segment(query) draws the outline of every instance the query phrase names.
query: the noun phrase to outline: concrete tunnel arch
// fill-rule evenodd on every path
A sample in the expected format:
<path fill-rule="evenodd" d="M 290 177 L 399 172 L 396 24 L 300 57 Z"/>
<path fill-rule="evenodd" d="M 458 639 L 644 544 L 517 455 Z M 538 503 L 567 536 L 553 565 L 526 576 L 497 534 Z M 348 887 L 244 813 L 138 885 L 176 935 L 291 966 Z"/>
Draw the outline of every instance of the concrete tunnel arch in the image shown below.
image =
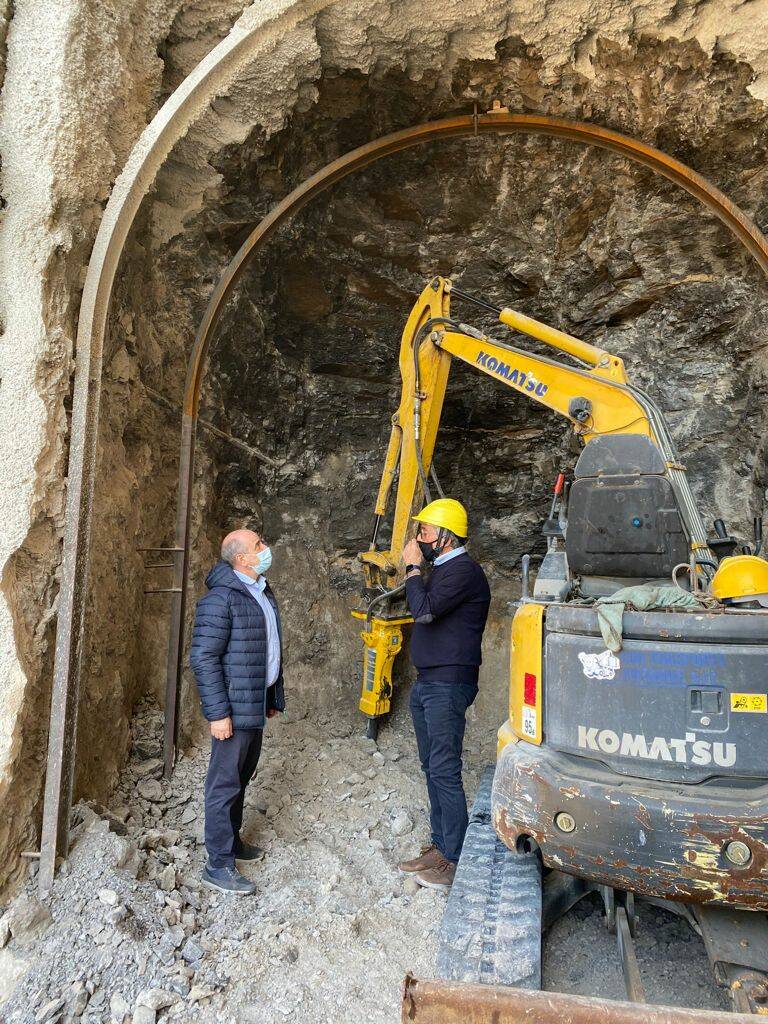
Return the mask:
<path fill-rule="evenodd" d="M 109 309 L 117 268 L 130 230 L 140 206 L 172 148 L 216 95 L 226 88 L 249 63 L 303 21 L 336 4 L 339 0 L 287 0 L 266 14 L 249 9 L 231 31 L 172 94 L 142 134 L 116 183 L 105 209 L 87 271 L 78 323 L 61 588 L 57 625 L 39 877 L 40 892 L 47 892 L 52 884 L 57 853 L 66 853 L 67 825 L 72 796 L 78 697 L 83 647 L 102 364 Z M 184 395 L 166 692 L 165 771 L 172 769 L 177 736 L 178 703 L 188 572 L 188 544 L 197 414 L 207 355 L 224 306 L 248 264 L 284 222 L 336 182 L 386 156 L 435 140 L 489 134 L 536 133 L 606 149 L 650 168 L 692 194 L 727 227 L 768 276 L 768 240 L 738 206 L 693 169 L 658 150 L 607 128 L 545 116 L 513 114 L 503 108 L 483 114 L 475 113 L 414 126 L 372 141 L 331 162 L 292 191 L 255 227 L 221 275 L 208 303 L 190 354 Z"/>

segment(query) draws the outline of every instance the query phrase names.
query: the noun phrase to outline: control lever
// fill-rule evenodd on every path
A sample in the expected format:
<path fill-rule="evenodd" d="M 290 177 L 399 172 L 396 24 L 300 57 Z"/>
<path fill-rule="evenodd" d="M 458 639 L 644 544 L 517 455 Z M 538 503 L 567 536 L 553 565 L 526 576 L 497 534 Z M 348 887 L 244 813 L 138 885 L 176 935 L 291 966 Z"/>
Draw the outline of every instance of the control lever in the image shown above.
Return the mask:
<path fill-rule="evenodd" d="M 542 532 L 545 537 L 550 538 L 561 538 L 564 536 L 562 527 L 559 520 L 555 518 L 557 507 L 563 493 L 565 482 L 565 474 L 559 471 L 556 481 L 553 493 L 552 502 L 548 519 L 545 521 Z"/>
<path fill-rule="evenodd" d="M 753 522 L 754 544 L 753 555 L 759 555 L 762 546 L 763 538 L 763 522 L 761 517 L 754 517 Z"/>
<path fill-rule="evenodd" d="M 521 603 L 524 603 L 530 600 L 530 564 L 531 558 L 529 554 L 522 555 L 521 563 L 522 573 L 522 580 Z"/>

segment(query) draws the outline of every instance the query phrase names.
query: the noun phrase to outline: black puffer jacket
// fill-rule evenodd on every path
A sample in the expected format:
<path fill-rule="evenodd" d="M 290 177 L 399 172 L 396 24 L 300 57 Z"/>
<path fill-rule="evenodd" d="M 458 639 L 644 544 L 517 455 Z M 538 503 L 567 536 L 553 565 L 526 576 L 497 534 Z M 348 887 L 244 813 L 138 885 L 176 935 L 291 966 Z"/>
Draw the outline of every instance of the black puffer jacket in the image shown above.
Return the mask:
<path fill-rule="evenodd" d="M 264 612 L 228 563 L 221 561 L 213 568 L 206 579 L 207 592 L 197 603 L 190 657 L 200 696 L 202 711 L 208 722 L 232 716 L 234 729 L 256 729 L 264 727 L 267 709 L 285 710 L 285 704 L 282 669 L 282 649 L 280 674 L 275 684 L 267 690 L 266 683 L 267 655 L 267 634 Z M 282 637 L 278 607 L 268 583 L 264 592 L 275 611 L 282 648 Z"/>

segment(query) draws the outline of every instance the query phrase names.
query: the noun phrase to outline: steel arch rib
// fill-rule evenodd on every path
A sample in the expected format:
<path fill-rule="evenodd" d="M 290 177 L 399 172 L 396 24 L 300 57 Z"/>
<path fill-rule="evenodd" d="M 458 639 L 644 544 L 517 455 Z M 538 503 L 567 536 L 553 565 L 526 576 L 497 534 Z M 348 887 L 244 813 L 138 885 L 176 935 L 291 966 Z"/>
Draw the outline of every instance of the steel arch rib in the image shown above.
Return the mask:
<path fill-rule="evenodd" d="M 56 636 L 38 884 L 42 894 L 52 886 L 57 853 L 66 854 L 72 792 L 77 710 L 87 595 L 92 506 L 100 403 L 102 360 L 109 308 L 115 277 L 124 245 L 139 208 L 173 146 L 214 99 L 235 80 L 239 72 L 263 50 L 276 44 L 299 23 L 334 5 L 339 0 L 277 0 L 249 8 L 226 37 L 201 62 L 166 101 L 139 138 L 113 188 L 102 217 L 88 267 L 80 307 L 74 359 L 75 363 L 63 553 Z"/>

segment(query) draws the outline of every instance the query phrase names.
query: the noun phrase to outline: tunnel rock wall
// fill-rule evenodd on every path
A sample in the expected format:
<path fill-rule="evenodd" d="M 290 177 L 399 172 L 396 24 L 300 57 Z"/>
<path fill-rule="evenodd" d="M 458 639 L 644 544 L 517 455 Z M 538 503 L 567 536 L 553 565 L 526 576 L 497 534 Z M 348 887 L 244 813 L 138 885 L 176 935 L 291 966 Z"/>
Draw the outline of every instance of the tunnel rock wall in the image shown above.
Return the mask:
<path fill-rule="evenodd" d="M 202 444 L 214 457 L 214 504 L 206 510 L 210 553 L 226 530 L 251 523 L 263 528 L 277 550 L 272 579 L 283 602 L 289 632 L 288 667 L 297 705 L 333 704 L 352 711 L 359 683 L 360 643 L 347 615 L 360 587 L 355 554 L 367 546 L 390 417 L 400 397 L 396 366 L 400 332 L 414 298 L 435 272 L 451 276 L 463 289 L 515 307 L 624 356 L 633 381 L 646 388 L 666 411 L 705 517 L 721 514 L 746 538 L 764 502 L 765 291 L 760 271 L 721 226 L 694 199 L 649 172 L 598 150 L 536 137 L 443 142 L 388 159 L 352 177 L 315 202 L 275 239 L 251 267 L 225 317 L 207 378 L 203 415 L 279 462 L 275 470 L 202 433 Z M 623 128 L 691 162 L 760 219 L 766 195 L 758 180 L 765 146 L 764 106 L 750 94 L 751 69 L 729 56 L 713 62 L 696 43 L 640 40 L 629 46 L 597 44 L 590 79 L 573 69 L 551 85 L 537 50 L 513 37 L 496 45 L 494 60 L 459 60 L 449 81 L 427 72 L 416 82 L 398 68 L 369 75 L 329 68 L 319 79 L 315 101 L 269 139 L 261 128 L 210 158 L 221 178 L 218 202 L 186 222 L 186 263 L 174 265 L 180 279 L 214 255 L 232 251 L 273 202 L 333 157 L 385 132 L 499 98 L 512 109 L 535 109 Z M 494 593 L 477 727 L 489 747 L 504 709 L 509 601 L 517 595 L 520 555 L 544 550 L 539 531 L 558 469 L 576 459 L 562 421 L 459 363 L 452 370 L 436 462 L 441 480 L 470 510 L 473 552 L 489 570 Z M 459 315 L 503 338 L 503 331 L 470 307 L 455 305 Z M 193 573 L 199 593 L 207 563 Z"/>
<path fill-rule="evenodd" d="M 404 316 L 425 279 L 438 270 L 472 289 L 615 349 L 666 410 L 706 514 L 718 509 L 741 529 L 762 507 L 765 484 L 765 287 L 759 273 L 721 227 L 674 187 L 611 156 L 547 140 L 514 138 L 450 143 L 399 156 L 340 185 L 289 226 L 252 267 L 228 309 L 207 377 L 202 416 L 277 460 L 272 468 L 201 429 L 193 521 L 193 583 L 197 594 L 223 531 L 242 522 L 263 524 L 277 551 L 274 581 L 285 611 L 293 705 L 352 707 L 360 645 L 346 616 L 357 585 L 354 553 L 366 546 L 388 415 L 396 403 L 395 354 Z M 764 223 L 765 110 L 768 52 L 753 4 L 652 4 L 400 3 L 355 0 L 310 15 L 220 97 L 175 148 L 136 221 L 118 277 L 105 359 L 88 642 L 81 701 L 78 792 L 106 799 L 129 740 L 129 714 L 138 694 L 162 691 L 167 623 L 165 598 L 143 594 L 164 579 L 145 572 L 142 548 L 172 541 L 181 394 L 192 337 L 216 278 L 253 224 L 284 194 L 331 158 L 388 130 L 500 100 L 511 108 L 594 121 L 638 136 L 687 161 Z M 62 534 L 72 345 L 83 274 L 104 201 L 137 136 L 165 98 L 238 19 L 246 4 L 225 0 L 36 4 L 17 0 L 8 29 L 8 69 L 0 104 L 0 151 L 4 173 L 0 260 L 3 370 L 0 409 L 3 473 L 0 620 L 0 885 L 18 871 L 18 849 L 36 843 Z M 437 465 L 446 487 L 467 501 L 473 520 L 473 550 L 490 571 L 495 595 L 476 735 L 489 746 L 503 700 L 507 600 L 516 593 L 519 555 L 532 547 L 562 450 L 562 424 L 459 366 L 453 374 Z M 245 20 L 290 5 L 273 3 L 249 7 Z M 194 727 L 194 699 L 185 690 L 185 723 Z"/>
<path fill-rule="evenodd" d="M 0 108 L 0 153 L 3 175 L 3 206 L 0 224 L 0 313 L 3 335 L 0 345 L 0 462 L 3 480 L 0 531 L 0 887 L 19 873 L 18 850 L 37 845 L 63 527 L 73 348 L 80 292 L 90 251 L 111 186 L 140 133 L 162 101 L 165 64 L 157 54 L 182 6 L 181 0 L 95 2 L 82 0 L 41 4 L 18 0 L 2 5 L 5 73 Z M 106 792 L 125 749 L 133 682 L 110 663 L 131 612 L 129 602 L 112 589 L 110 602 L 101 598 L 116 570 L 114 541 L 105 545 L 100 541 L 94 554 L 95 602 L 96 663 L 83 687 L 86 757 L 96 761 L 89 775 Z M 118 471 L 102 493 L 116 503 L 130 502 L 133 469 L 108 449 L 113 417 L 119 420 L 126 365 L 122 358 L 111 365 L 107 356 L 105 397 L 111 408 L 102 439 L 101 466 Z M 101 727 L 89 736 L 88 710 L 97 712 Z M 130 526 L 131 513 L 123 507 L 121 515 Z"/>

